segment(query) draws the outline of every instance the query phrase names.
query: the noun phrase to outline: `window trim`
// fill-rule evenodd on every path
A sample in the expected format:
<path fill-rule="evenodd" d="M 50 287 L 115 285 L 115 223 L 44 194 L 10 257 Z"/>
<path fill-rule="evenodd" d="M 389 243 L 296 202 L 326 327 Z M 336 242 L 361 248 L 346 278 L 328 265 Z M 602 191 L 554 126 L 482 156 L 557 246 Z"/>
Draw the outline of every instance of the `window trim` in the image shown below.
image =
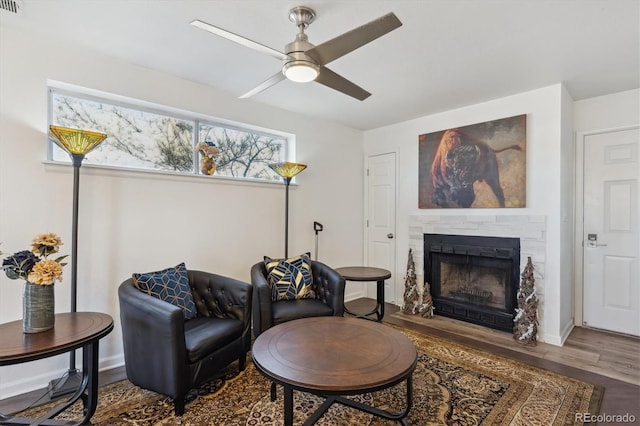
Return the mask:
<path fill-rule="evenodd" d="M 192 122 L 194 126 L 192 142 L 193 150 L 194 170 L 190 172 L 184 172 L 167 170 L 126 167 L 116 165 L 87 163 L 82 166 L 105 170 L 145 173 L 178 177 L 191 177 L 204 178 L 214 182 L 219 180 L 234 182 L 248 182 L 252 183 L 281 184 L 281 180 L 277 179 L 273 180 L 236 176 L 216 175 L 209 176 L 200 174 L 198 166 L 198 154 L 196 148 L 199 138 L 200 124 L 222 127 L 237 131 L 256 134 L 262 137 L 283 139 L 285 142 L 283 148 L 285 161 L 295 161 L 295 150 L 296 138 L 295 134 L 271 129 L 190 111 L 146 101 L 87 88 L 53 80 L 47 80 L 47 128 L 53 121 L 53 97 L 55 93 L 95 102 L 107 103 L 122 107 Z M 69 165 L 70 163 L 53 159 L 53 143 L 48 140 L 44 165 Z M 295 179 L 290 183 L 294 184 Z"/>
<path fill-rule="evenodd" d="M 251 178 L 241 178 L 225 176 L 216 176 L 215 179 L 211 176 L 199 174 L 184 173 L 162 170 L 142 169 L 128 168 L 87 163 L 82 163 L 83 172 L 81 173 L 96 176 L 110 176 L 124 178 L 128 178 L 147 179 L 157 181 L 167 181 L 186 182 L 191 180 L 191 182 L 218 185 L 263 186 L 283 186 L 283 180 L 267 180 Z M 72 164 L 64 162 L 49 160 L 43 160 L 42 163 L 46 172 L 59 172 L 62 170 L 69 170 L 71 173 Z M 293 179 L 290 185 L 292 189 L 300 185 Z"/>

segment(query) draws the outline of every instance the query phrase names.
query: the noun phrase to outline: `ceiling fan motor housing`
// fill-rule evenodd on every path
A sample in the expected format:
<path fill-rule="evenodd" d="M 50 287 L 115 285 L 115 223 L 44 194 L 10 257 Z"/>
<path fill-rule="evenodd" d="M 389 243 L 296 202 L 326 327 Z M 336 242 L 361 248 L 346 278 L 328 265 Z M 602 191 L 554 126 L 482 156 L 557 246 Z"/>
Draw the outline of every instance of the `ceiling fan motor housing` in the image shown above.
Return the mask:
<path fill-rule="evenodd" d="M 306 51 L 314 47 L 314 45 L 308 42 L 306 34 L 300 33 L 296 36 L 296 40 L 290 43 L 285 46 L 285 53 L 289 56 L 283 60 L 283 65 L 282 72 L 287 78 L 292 79 L 291 75 L 286 72 L 293 67 L 306 67 L 315 71 L 315 77 L 312 72 L 311 75 L 310 80 L 300 80 L 301 82 L 313 80 L 318 75 L 320 68 L 316 62 L 305 54 Z"/>

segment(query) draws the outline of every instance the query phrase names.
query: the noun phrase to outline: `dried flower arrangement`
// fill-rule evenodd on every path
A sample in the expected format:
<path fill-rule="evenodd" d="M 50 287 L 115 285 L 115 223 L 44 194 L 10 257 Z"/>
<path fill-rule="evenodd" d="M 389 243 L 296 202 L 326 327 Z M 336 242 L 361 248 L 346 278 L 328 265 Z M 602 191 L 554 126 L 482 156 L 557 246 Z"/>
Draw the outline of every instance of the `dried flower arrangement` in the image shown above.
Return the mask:
<path fill-rule="evenodd" d="M 22 279 L 30 283 L 41 285 L 53 285 L 55 281 L 62 279 L 62 267 L 67 264 L 62 262 L 68 255 L 64 255 L 54 259 L 48 259 L 48 256 L 59 251 L 59 247 L 63 244 L 59 236 L 52 233 L 46 233 L 35 236 L 32 242 L 31 250 L 27 250 L 19 251 L 7 257 L 3 260 L 1 269 L 5 271 L 6 276 L 11 279 Z"/>
<path fill-rule="evenodd" d="M 204 156 L 210 157 L 211 158 L 215 158 L 219 156 L 220 152 L 213 142 L 207 141 L 203 142 L 201 142 L 197 144 L 196 149 Z"/>

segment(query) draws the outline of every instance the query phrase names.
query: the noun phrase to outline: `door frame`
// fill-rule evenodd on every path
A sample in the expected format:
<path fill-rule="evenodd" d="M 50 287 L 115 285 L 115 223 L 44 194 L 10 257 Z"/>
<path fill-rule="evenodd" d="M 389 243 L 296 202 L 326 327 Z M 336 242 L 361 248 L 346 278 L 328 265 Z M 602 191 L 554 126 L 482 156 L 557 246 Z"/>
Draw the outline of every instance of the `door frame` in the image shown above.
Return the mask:
<path fill-rule="evenodd" d="M 631 125 L 609 128 L 577 132 L 575 142 L 576 147 L 575 152 L 575 172 L 574 217 L 574 275 L 575 279 L 574 284 L 574 325 L 582 327 L 584 319 L 584 281 L 583 277 L 584 265 L 583 261 L 584 253 L 583 241 L 584 229 L 584 153 L 585 139 L 590 136 L 629 130 L 640 129 L 640 124 Z"/>
<path fill-rule="evenodd" d="M 391 273 L 392 274 L 390 286 L 393 290 L 393 300 L 397 306 L 399 302 L 398 293 L 398 281 L 397 277 L 398 261 L 398 168 L 399 152 L 398 147 L 390 150 L 365 152 L 363 159 L 363 169 L 364 173 L 363 186 L 364 199 L 363 208 L 363 241 L 364 249 L 363 251 L 365 264 L 368 264 L 369 254 L 368 246 L 369 242 L 369 237 L 367 221 L 369 217 L 369 177 L 367 173 L 369 165 L 369 158 L 375 156 L 390 154 L 394 154 L 394 180 L 395 202 L 394 208 L 395 212 L 394 217 L 394 225 L 395 233 L 393 247 L 395 254 L 395 264 Z M 375 287 L 369 286 L 364 288 L 365 296 L 375 298 Z"/>

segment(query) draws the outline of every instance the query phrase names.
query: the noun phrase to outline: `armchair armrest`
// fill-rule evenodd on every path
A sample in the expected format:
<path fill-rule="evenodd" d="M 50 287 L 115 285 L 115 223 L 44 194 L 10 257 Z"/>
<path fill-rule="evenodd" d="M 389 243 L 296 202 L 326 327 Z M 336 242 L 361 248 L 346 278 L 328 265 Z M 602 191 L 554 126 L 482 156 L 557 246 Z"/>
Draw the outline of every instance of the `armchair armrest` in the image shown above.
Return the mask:
<path fill-rule="evenodd" d="M 251 269 L 251 281 L 254 288 L 253 297 L 253 323 L 254 335 L 258 336 L 263 331 L 273 326 L 271 291 L 267 278 L 266 270 L 264 262 L 257 262 Z"/>
<path fill-rule="evenodd" d="M 135 287 L 132 280 L 128 279 L 121 284 L 118 290 L 126 369 L 128 377 L 133 383 L 158 392 L 175 397 L 173 389 L 180 389 L 186 386 L 189 380 L 188 360 L 184 337 L 184 315 L 182 309 L 173 305 L 146 294 Z"/>
<path fill-rule="evenodd" d="M 343 316 L 344 312 L 344 303 L 345 281 L 343 277 L 337 272 L 326 264 L 312 260 L 311 264 L 314 280 L 314 284 L 318 293 L 318 297 L 326 304 L 332 308 L 334 316 Z"/>

